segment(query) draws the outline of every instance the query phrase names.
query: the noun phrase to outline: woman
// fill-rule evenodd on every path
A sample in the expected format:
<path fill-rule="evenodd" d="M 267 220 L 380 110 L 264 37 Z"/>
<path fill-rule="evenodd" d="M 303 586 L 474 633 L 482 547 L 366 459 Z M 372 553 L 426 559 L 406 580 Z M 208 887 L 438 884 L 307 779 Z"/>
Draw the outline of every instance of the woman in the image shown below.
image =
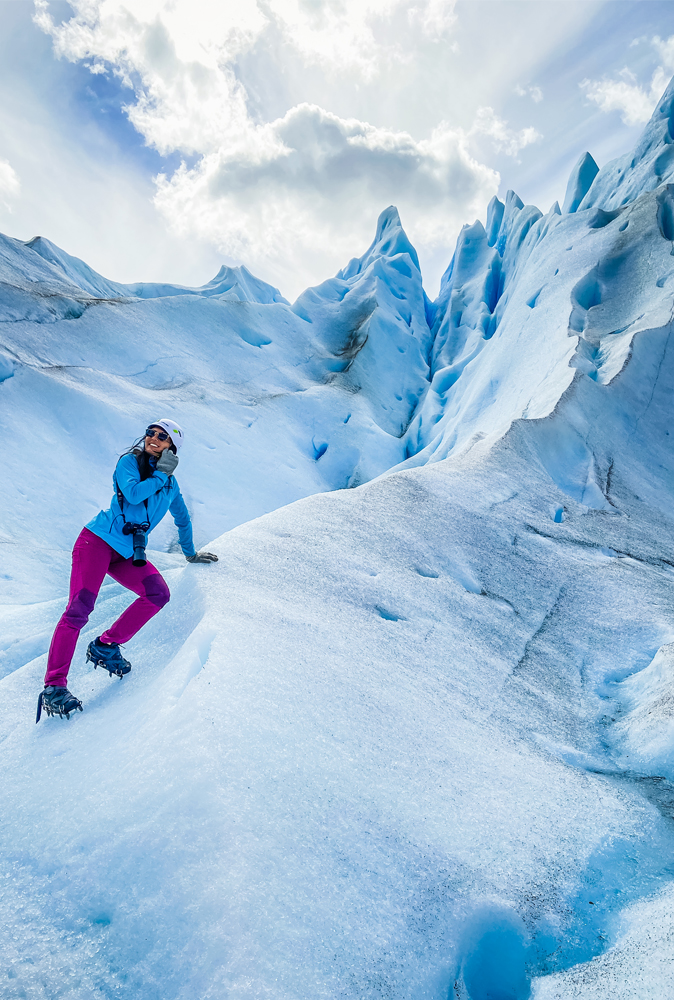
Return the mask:
<path fill-rule="evenodd" d="M 122 656 L 119 646 L 133 637 L 170 599 L 169 589 L 158 570 L 144 558 L 144 535 L 158 524 L 169 509 L 179 530 L 180 545 L 189 562 L 217 562 L 217 555 L 194 550 L 190 517 L 173 473 L 178 465 L 177 451 L 183 444 L 183 432 L 175 422 L 167 418 L 151 424 L 134 446 L 119 459 L 113 477 L 114 495 L 109 509 L 101 512 L 82 530 L 74 546 L 69 603 L 56 628 L 50 647 L 44 688 L 38 699 L 37 722 L 43 708 L 49 714 L 69 717 L 69 713 L 82 708 L 82 703 L 66 689 L 68 672 L 80 632 L 88 621 L 106 573 L 139 596 L 105 632 L 88 645 L 87 660 L 121 677 L 130 671 L 132 665 Z"/>

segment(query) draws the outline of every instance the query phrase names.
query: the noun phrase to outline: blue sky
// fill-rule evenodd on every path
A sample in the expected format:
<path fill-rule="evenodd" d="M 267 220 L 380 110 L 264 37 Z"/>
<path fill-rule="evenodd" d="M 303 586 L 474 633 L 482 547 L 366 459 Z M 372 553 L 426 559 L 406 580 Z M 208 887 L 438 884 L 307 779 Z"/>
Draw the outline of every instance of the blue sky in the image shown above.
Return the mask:
<path fill-rule="evenodd" d="M 578 156 L 588 148 L 600 165 L 634 144 L 661 82 L 674 72 L 674 7 L 671 2 L 447 1 L 443 0 L 158 0 L 63 2 L 0 0 L 0 230 L 23 240 L 41 234 L 116 280 L 169 280 L 198 285 L 210 279 L 221 263 L 244 263 L 293 299 L 305 286 L 328 277 L 370 243 L 379 211 L 394 202 L 419 253 L 429 294 L 434 295 L 461 225 L 485 214 L 488 198 L 511 187 L 544 210 L 564 195 L 566 179 Z"/>

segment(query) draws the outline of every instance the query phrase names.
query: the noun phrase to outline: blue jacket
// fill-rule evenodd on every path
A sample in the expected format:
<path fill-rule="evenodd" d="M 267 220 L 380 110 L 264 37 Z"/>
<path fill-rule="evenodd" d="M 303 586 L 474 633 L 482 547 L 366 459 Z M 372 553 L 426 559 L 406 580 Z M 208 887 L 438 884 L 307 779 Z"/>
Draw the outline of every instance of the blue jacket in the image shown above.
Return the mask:
<path fill-rule="evenodd" d="M 133 554 L 133 535 L 123 535 L 123 521 L 141 523 L 149 520 L 148 534 L 163 518 L 169 509 L 179 530 L 179 541 L 184 554 L 189 557 L 195 554 L 190 517 L 175 477 L 155 470 L 151 477 L 141 482 L 140 473 L 135 455 L 130 454 L 120 457 L 113 475 L 113 486 L 115 491 L 110 508 L 97 514 L 85 527 L 105 541 L 123 557 L 130 558 Z M 122 515 L 117 495 L 118 486 L 124 498 Z M 147 499 L 147 513 L 144 503 Z"/>

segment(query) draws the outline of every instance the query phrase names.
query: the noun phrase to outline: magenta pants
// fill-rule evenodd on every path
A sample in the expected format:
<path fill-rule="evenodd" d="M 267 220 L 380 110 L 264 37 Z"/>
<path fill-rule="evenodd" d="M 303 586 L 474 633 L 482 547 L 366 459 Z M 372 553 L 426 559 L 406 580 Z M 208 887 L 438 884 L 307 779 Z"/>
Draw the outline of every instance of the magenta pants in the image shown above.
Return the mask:
<path fill-rule="evenodd" d="M 68 606 L 58 623 L 51 642 L 44 685 L 66 687 L 69 668 L 80 632 L 88 621 L 106 574 L 139 596 L 100 638 L 105 643 L 124 643 L 136 634 L 171 598 L 168 586 L 156 568 L 148 561 L 144 567 L 134 567 L 131 558 L 124 558 L 102 539 L 84 527 L 74 546 Z"/>

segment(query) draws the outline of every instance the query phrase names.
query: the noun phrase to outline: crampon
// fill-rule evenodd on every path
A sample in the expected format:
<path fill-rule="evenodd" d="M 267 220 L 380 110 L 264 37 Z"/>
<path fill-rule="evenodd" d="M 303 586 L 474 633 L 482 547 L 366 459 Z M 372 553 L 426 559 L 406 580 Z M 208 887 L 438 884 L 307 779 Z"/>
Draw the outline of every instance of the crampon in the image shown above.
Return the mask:
<path fill-rule="evenodd" d="M 58 715 L 63 718 L 69 719 L 70 713 L 83 710 L 81 701 L 71 694 L 66 687 L 46 686 L 38 698 L 36 722 L 39 722 L 43 708 L 47 715 L 51 716 Z"/>
<path fill-rule="evenodd" d="M 131 670 L 131 663 L 122 656 L 118 643 L 108 645 L 100 642 L 100 638 L 90 642 L 87 651 L 86 660 L 93 662 L 95 670 L 99 666 L 109 672 L 110 676 L 116 675 L 121 678 Z"/>

